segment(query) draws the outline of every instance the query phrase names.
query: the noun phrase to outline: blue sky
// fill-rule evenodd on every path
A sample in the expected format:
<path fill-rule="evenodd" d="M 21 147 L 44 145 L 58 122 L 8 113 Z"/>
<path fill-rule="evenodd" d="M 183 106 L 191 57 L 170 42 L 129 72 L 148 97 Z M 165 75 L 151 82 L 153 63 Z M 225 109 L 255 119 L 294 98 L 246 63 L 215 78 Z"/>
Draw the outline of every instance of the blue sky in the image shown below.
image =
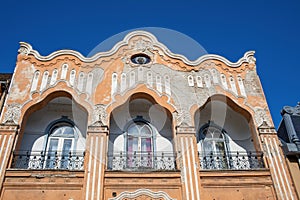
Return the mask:
<path fill-rule="evenodd" d="M 71 49 L 76 50 L 87 56 L 94 47 L 111 36 L 127 30 L 142 27 L 161 27 L 176 30 L 189 36 L 203 46 L 208 53 L 219 54 L 234 62 L 238 60 L 248 50 L 256 50 L 257 68 L 273 118 L 276 128 L 281 120 L 280 111 L 284 105 L 295 106 L 300 99 L 299 90 L 300 66 L 297 60 L 300 53 L 300 1 L 279 1 L 275 0 L 265 1 L 261 0 L 243 1 L 208 1 L 198 0 L 174 1 L 166 0 L 162 1 L 128 0 L 118 1 L 114 0 L 102 1 L 74 1 L 62 0 L 58 1 L 52 0 L 39 1 L 34 0 L 26 1 L 2 1 L 0 5 L 0 42 L 1 46 L 0 67 L 0 72 L 13 72 L 15 65 L 19 41 L 28 42 L 43 55 L 47 55 L 54 51 L 61 49 Z"/>

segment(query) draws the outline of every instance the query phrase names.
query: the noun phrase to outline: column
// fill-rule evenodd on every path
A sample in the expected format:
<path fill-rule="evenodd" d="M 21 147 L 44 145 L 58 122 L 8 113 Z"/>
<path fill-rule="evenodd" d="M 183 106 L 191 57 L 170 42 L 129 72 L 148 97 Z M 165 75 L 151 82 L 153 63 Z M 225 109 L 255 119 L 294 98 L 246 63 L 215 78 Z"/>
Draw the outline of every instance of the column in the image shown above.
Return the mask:
<path fill-rule="evenodd" d="M 105 171 L 106 162 L 107 142 L 108 128 L 105 126 L 101 126 L 93 125 L 88 127 L 87 136 L 87 143 L 85 161 L 85 187 L 84 191 L 85 191 L 84 195 L 85 195 L 83 199 L 88 200 L 99 200 L 103 199 L 104 169 Z"/>
<path fill-rule="evenodd" d="M 0 124 L 0 192 L 1 192 L 5 174 L 6 170 L 7 169 L 9 160 L 12 150 L 16 135 L 18 129 L 18 125 L 12 124 Z"/>
<path fill-rule="evenodd" d="M 195 135 L 195 127 L 185 127 L 181 126 L 176 128 L 176 136 L 177 148 L 179 152 L 179 160 L 180 164 L 179 164 L 181 172 L 181 176 L 183 192 L 183 199 L 188 200 L 200 200 L 200 186 L 199 165 L 199 161 L 197 149 L 197 145 Z"/>
<path fill-rule="evenodd" d="M 262 145 L 263 146 L 264 156 L 269 166 L 269 167 L 273 181 L 274 186 L 276 193 L 278 199 L 283 199 L 296 200 L 297 198 L 294 187 L 293 187 L 290 174 L 287 167 L 284 156 L 280 147 L 280 143 L 278 139 L 276 131 L 274 127 L 271 127 L 264 121 L 262 125 L 258 127 L 258 129 Z"/>

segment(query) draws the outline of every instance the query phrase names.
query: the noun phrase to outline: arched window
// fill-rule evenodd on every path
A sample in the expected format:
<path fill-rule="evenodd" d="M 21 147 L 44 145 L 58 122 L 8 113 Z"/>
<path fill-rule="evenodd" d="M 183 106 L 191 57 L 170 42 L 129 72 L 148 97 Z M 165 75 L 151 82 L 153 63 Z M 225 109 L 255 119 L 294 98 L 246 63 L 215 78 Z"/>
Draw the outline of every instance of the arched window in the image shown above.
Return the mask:
<path fill-rule="evenodd" d="M 229 164 L 228 155 L 228 148 L 226 136 L 226 131 L 217 125 L 212 122 L 210 122 L 206 124 L 200 129 L 199 138 L 202 148 L 202 152 L 200 152 L 202 160 L 202 165 L 204 165 L 206 170 L 207 169 L 221 169 L 228 168 Z"/>
<path fill-rule="evenodd" d="M 152 152 L 153 145 L 152 130 L 148 124 L 140 121 L 141 122 L 135 122 L 131 124 L 127 130 L 127 152 L 131 153 L 134 152 L 138 151 L 141 152 Z"/>
<path fill-rule="evenodd" d="M 45 150 L 46 154 L 46 159 L 45 168 L 56 168 L 69 169 L 70 167 L 70 157 L 72 153 L 75 149 L 76 143 L 75 141 L 77 138 L 75 133 L 76 131 L 74 124 L 71 120 L 65 119 L 61 119 L 56 121 L 49 125 L 48 132 L 48 138 L 46 144 Z"/>
<path fill-rule="evenodd" d="M 205 154 L 206 155 L 218 153 L 219 154 L 226 154 L 226 146 L 224 133 L 218 128 L 212 126 L 208 126 L 202 130 L 202 134 L 204 138 L 202 142 L 203 147 L 203 151 Z"/>
<path fill-rule="evenodd" d="M 127 150 L 127 155 L 128 161 L 127 163 L 128 167 L 133 168 L 148 167 L 152 167 L 152 159 L 154 146 L 153 145 L 154 138 L 153 137 L 153 131 L 150 124 L 141 118 L 142 119 L 137 119 L 132 122 L 128 127 L 126 137 L 127 135 L 127 144 L 126 142 Z"/>

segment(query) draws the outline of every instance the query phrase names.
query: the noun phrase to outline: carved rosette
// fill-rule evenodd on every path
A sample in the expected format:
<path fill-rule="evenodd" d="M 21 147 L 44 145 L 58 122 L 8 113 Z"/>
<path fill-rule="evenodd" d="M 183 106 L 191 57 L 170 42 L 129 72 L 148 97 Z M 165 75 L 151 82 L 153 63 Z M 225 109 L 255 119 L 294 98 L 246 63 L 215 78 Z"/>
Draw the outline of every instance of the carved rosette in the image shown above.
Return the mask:
<path fill-rule="evenodd" d="M 21 112 L 21 105 L 17 104 L 11 104 L 6 106 L 6 111 L 4 117 L 3 123 L 18 124 L 19 118 L 20 120 Z"/>

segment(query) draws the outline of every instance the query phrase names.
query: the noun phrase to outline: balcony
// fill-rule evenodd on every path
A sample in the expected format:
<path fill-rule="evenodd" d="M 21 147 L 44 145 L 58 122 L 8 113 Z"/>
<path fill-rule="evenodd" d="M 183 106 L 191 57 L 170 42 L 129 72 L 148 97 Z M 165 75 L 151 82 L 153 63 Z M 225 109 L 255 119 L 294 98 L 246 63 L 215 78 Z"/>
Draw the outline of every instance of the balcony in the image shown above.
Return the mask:
<path fill-rule="evenodd" d="M 135 152 L 131 153 L 123 152 L 119 152 L 112 154 L 108 154 L 108 170 L 113 171 L 176 171 L 176 157 L 175 153 L 171 152 Z"/>
<path fill-rule="evenodd" d="M 200 169 L 203 170 L 248 170 L 263 169 L 264 167 L 263 154 L 258 152 L 239 152 L 213 153 L 206 155 L 205 155 L 200 152 L 198 154 L 200 162 Z"/>
<path fill-rule="evenodd" d="M 83 152 L 48 152 L 40 151 L 42 152 L 23 151 L 13 152 L 13 156 L 11 168 L 18 169 L 44 170 L 50 169 L 63 170 L 83 170 L 84 164 L 84 159 L 85 153 Z"/>

